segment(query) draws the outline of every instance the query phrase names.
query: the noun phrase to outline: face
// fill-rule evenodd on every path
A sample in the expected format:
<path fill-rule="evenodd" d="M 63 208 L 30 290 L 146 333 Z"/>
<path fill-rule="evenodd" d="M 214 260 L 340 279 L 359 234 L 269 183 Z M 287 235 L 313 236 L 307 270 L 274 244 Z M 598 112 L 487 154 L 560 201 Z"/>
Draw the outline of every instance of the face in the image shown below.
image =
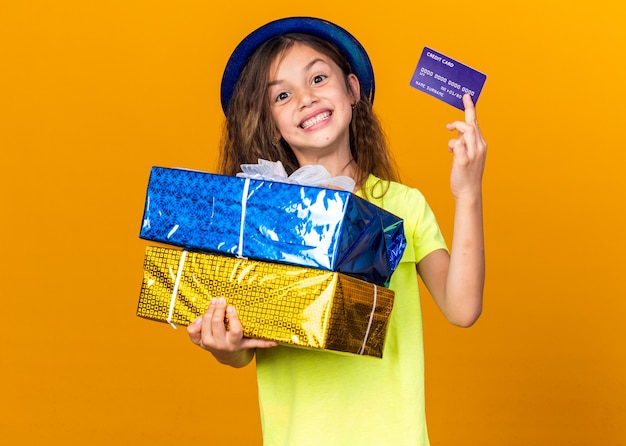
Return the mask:
<path fill-rule="evenodd" d="M 320 158 L 334 157 L 339 161 L 350 158 L 349 135 L 349 127 L 352 116 L 352 106 L 359 96 L 359 86 L 357 78 L 349 74 L 347 86 L 344 74 L 331 58 L 304 44 L 296 43 L 274 61 L 270 69 L 268 91 L 272 116 L 280 134 L 292 148 L 301 165 L 319 162 Z"/>

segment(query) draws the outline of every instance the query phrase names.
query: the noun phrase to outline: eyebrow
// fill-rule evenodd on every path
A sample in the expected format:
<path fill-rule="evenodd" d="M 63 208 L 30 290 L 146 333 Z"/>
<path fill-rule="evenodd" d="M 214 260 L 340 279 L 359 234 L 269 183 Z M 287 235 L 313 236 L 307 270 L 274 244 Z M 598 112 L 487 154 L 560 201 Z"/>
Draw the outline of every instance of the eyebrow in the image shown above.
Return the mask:
<path fill-rule="evenodd" d="M 303 71 L 307 71 L 311 69 L 316 63 L 321 62 L 327 65 L 329 64 L 324 60 L 320 58 L 315 58 L 305 66 Z M 275 85 L 279 84 L 283 81 L 281 80 L 276 80 L 268 82 L 267 87 L 271 87 Z"/>

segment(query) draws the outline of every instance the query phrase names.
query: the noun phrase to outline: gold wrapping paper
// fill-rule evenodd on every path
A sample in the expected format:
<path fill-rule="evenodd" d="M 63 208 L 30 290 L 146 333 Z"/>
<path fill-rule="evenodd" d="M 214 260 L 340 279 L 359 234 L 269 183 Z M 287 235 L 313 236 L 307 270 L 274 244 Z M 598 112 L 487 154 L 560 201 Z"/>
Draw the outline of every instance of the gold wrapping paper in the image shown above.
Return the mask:
<path fill-rule="evenodd" d="M 303 267 L 244 259 L 222 255 L 182 251 L 177 249 L 148 246 L 144 260 L 144 276 L 137 311 L 138 316 L 159 321 L 183 325 L 188 325 L 205 311 L 212 297 L 225 297 L 228 303 L 236 308 L 247 337 L 273 340 L 288 345 L 382 357 L 387 321 L 393 305 L 394 294 L 391 290 L 340 273 Z"/>

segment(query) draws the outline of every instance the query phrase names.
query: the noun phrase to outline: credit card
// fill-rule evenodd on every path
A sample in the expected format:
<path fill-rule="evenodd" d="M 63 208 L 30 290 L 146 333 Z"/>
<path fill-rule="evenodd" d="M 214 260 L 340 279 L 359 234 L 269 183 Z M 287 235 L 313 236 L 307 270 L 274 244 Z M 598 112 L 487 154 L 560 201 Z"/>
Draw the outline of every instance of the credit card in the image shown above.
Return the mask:
<path fill-rule="evenodd" d="M 462 94 L 469 93 L 475 105 L 486 81 L 486 75 L 430 48 L 424 47 L 411 81 L 411 86 L 451 105 L 463 111 Z"/>

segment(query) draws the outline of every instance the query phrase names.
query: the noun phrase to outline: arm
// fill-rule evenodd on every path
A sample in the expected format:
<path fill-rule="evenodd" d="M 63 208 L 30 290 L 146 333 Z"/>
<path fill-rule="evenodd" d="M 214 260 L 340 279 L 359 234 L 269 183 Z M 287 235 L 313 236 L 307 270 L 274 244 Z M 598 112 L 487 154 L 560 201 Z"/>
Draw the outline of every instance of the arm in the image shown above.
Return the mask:
<path fill-rule="evenodd" d="M 457 121 L 447 125 L 448 130 L 458 130 L 458 137 L 451 140 L 448 145 L 449 149 L 454 155 L 451 177 L 451 187 L 455 200 L 454 232 L 450 256 L 443 250 L 435 251 L 424 258 L 417 266 L 419 273 L 441 311 L 451 323 L 465 327 L 471 326 L 478 318 L 482 310 L 483 291 L 485 274 L 485 264 L 482 207 L 482 176 L 484 169 L 487 147 L 477 123 L 475 109 L 470 96 L 464 95 L 465 121 Z"/>
<path fill-rule="evenodd" d="M 213 298 L 207 310 L 203 316 L 196 319 L 187 329 L 190 338 L 193 343 L 208 351 L 221 363 L 238 368 L 243 367 L 250 363 L 254 357 L 256 348 L 264 348 L 276 346 L 276 342 L 243 337 L 243 328 L 234 307 L 227 306 L 225 298 Z M 228 316 L 229 326 L 227 329 L 224 319 Z"/>

